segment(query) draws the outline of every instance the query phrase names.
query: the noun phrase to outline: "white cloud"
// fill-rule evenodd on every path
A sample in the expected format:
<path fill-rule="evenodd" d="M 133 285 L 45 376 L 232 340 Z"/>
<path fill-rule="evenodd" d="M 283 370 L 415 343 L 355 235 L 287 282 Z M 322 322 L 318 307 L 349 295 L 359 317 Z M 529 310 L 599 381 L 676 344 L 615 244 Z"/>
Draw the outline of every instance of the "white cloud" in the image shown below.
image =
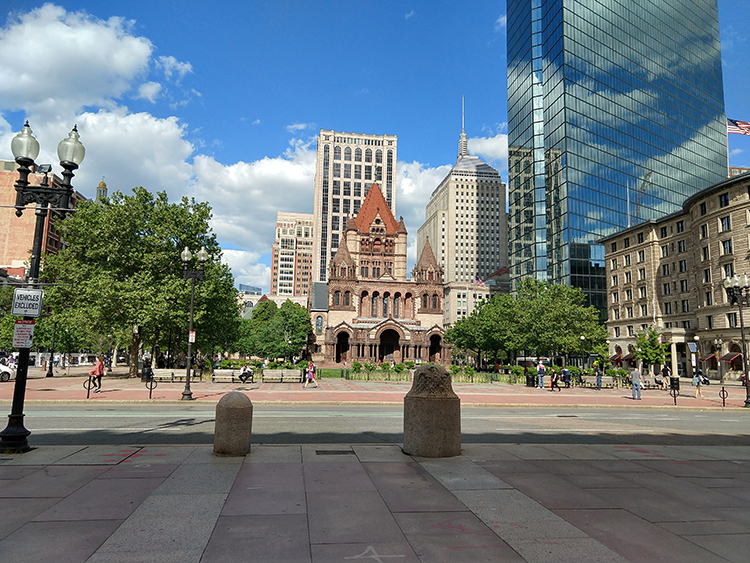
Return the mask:
<path fill-rule="evenodd" d="M 258 118 L 256 118 L 252 123 L 252 125 L 257 125 L 261 123 L 261 120 Z"/>
<path fill-rule="evenodd" d="M 222 261 L 226 263 L 231 269 L 235 279 L 235 284 L 245 284 L 257 286 L 266 289 L 270 287 L 271 273 L 271 268 L 264 264 L 258 263 L 260 256 L 256 253 L 239 250 L 223 250 Z"/>
<path fill-rule="evenodd" d="M 500 134 L 490 137 L 484 137 L 468 138 L 468 144 L 469 152 L 488 161 L 489 164 L 496 164 L 500 172 L 507 170 L 508 146 L 507 134 Z"/>
<path fill-rule="evenodd" d="M 295 123 L 287 126 L 286 130 L 291 133 L 295 133 L 310 128 L 314 127 L 314 123 Z"/>
<path fill-rule="evenodd" d="M 192 65 L 188 62 L 181 62 L 172 56 L 162 56 L 158 58 L 157 65 L 162 69 L 167 79 L 171 79 L 173 75 L 177 76 L 176 82 L 179 83 L 186 74 L 193 72 Z"/>
<path fill-rule="evenodd" d="M 138 99 L 145 99 L 151 102 L 151 103 L 155 103 L 156 98 L 160 92 L 162 87 L 160 83 L 154 82 L 148 82 L 143 84 L 139 87 L 138 94 L 136 97 Z"/>
<path fill-rule="evenodd" d="M 405 14 L 405 20 L 409 20 L 411 18 L 416 15 L 416 11 L 412 10 L 411 11 Z"/>
<path fill-rule="evenodd" d="M 0 30 L 0 61 L 14 61 L 23 53 L 23 67 L 33 72 L 19 72 L 19 66 L 12 64 L 0 65 L 0 108 L 7 110 L 19 110 L 53 119 L 71 115 L 85 106 L 113 107 L 113 101 L 131 89 L 138 78 L 146 74 L 153 49 L 149 39 L 129 35 L 133 23 L 116 17 L 103 21 L 81 12 L 66 12 L 62 7 L 47 4 L 20 16 L 11 16 L 8 25 Z"/>
<path fill-rule="evenodd" d="M 737 156 L 744 152 L 743 149 L 735 148 L 730 151 L 729 154 L 730 157 L 735 156 Z"/>
<path fill-rule="evenodd" d="M 506 28 L 507 24 L 507 17 L 506 15 L 502 15 L 496 20 L 495 25 L 495 30 L 496 32 L 500 32 L 504 30 Z"/>

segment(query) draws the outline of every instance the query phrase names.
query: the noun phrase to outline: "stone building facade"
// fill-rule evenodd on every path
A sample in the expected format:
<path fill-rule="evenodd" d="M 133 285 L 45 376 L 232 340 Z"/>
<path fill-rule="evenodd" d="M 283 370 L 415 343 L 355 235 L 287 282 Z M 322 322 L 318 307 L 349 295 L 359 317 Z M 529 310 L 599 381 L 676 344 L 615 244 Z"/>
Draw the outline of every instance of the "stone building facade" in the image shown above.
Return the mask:
<path fill-rule="evenodd" d="M 607 279 L 607 323 L 612 361 L 625 367 L 632 366 L 636 334 L 654 326 L 670 344 L 672 372 L 689 376 L 698 366 L 712 378 L 728 377 L 737 379 L 742 371 L 742 344 L 738 308 L 730 305 L 723 284 L 726 277 L 750 275 L 750 173 L 730 178 L 703 190 L 686 200 L 681 211 L 657 220 L 643 222 L 604 238 Z"/>
<path fill-rule="evenodd" d="M 339 247 L 331 262 L 328 272 L 327 302 L 324 307 L 311 302 L 310 309 L 315 335 L 313 359 L 320 363 L 383 362 L 426 361 L 449 363 L 450 351 L 444 343 L 442 269 L 438 264 L 428 241 L 412 273 L 412 278 L 407 281 L 407 232 L 402 219 L 397 222 L 378 184 L 373 183 L 357 215 L 348 219 Z"/>

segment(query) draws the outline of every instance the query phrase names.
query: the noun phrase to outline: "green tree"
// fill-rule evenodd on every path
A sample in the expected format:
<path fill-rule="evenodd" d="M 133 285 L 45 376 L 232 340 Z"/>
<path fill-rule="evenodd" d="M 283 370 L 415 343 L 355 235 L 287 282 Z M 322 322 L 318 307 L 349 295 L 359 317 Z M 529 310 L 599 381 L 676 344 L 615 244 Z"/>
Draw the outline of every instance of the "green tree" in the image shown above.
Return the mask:
<path fill-rule="evenodd" d="M 651 327 L 644 331 L 636 334 L 635 354 L 635 358 L 642 361 L 645 366 L 661 365 L 666 363 L 667 351 L 670 345 L 669 342 L 664 341 L 662 336 L 655 328 Z"/>
<path fill-rule="evenodd" d="M 248 355 L 255 355 L 266 358 L 273 358 L 299 356 L 313 330 L 309 314 L 305 308 L 286 299 L 280 308 L 272 300 L 266 300 L 258 303 L 253 310 L 253 315 L 249 321 L 243 321 L 240 325 L 237 349 Z"/>
<path fill-rule="evenodd" d="M 195 251 L 203 245 L 213 257 L 204 267 L 204 281 L 196 284 L 194 323 L 196 334 L 196 349 L 211 350 L 218 345 L 228 346 L 237 339 L 239 310 L 234 282 L 228 267 L 219 261 L 221 250 L 209 225 L 212 210 L 208 204 L 184 197 L 177 203 L 170 203 L 164 191 L 154 195 L 143 188 L 134 188 L 132 196 L 115 192 L 108 201 L 85 202 L 62 222 L 60 228 L 65 246 L 58 255 L 45 256 L 43 274 L 44 281 L 57 282 L 45 295 L 45 300 L 69 328 L 90 335 L 128 334 L 132 376 L 137 374 L 136 360 L 142 341 L 155 347 L 167 338 L 167 332 L 171 330 L 180 345 L 186 346 L 191 282 L 183 280 L 183 265 L 179 254 L 185 246 Z"/>

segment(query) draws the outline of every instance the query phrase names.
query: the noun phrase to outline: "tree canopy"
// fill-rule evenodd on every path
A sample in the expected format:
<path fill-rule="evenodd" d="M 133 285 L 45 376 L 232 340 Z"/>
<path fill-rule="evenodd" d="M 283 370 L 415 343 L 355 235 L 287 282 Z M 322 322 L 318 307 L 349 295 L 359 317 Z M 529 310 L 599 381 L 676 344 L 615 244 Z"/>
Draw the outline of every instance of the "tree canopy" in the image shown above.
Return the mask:
<path fill-rule="evenodd" d="M 259 302 L 254 309 L 251 319 L 242 321 L 240 336 L 237 347 L 241 353 L 266 358 L 290 358 L 294 356 L 300 356 L 309 336 L 313 331 L 310 318 L 306 308 L 287 300 L 279 308 L 273 301 L 268 300 Z"/>
<path fill-rule="evenodd" d="M 43 282 L 54 283 L 45 292 L 45 304 L 51 308 L 54 320 L 88 334 L 89 343 L 95 341 L 98 335 L 130 343 L 132 357 L 141 340 L 157 345 L 167 340 L 167 332 L 176 335 L 176 341 L 186 343 L 191 281 L 184 281 L 180 253 L 185 246 L 195 252 L 203 245 L 212 257 L 204 266 L 204 279 L 195 285 L 195 313 L 196 347 L 211 353 L 215 347 L 230 347 L 237 337 L 240 317 L 234 281 L 228 266 L 220 262 L 221 250 L 209 225 L 212 210 L 208 204 L 183 197 L 178 203 L 170 203 L 164 191 L 154 195 L 143 188 L 135 188 L 131 196 L 116 192 L 107 201 L 85 202 L 62 222 L 60 227 L 64 247 L 58 254 L 45 256 L 42 276 Z M 198 267 L 194 259 L 189 268 Z"/>

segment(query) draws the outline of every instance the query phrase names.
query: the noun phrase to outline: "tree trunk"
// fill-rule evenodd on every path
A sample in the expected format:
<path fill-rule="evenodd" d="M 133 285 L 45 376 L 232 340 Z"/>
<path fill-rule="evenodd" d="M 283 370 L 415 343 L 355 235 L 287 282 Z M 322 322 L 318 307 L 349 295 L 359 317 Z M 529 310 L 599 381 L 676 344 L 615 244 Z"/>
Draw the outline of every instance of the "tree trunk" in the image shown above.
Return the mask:
<path fill-rule="evenodd" d="M 129 349 L 130 360 L 129 371 L 129 377 L 138 377 L 138 362 L 140 342 L 140 327 L 134 326 L 132 340 Z"/>

